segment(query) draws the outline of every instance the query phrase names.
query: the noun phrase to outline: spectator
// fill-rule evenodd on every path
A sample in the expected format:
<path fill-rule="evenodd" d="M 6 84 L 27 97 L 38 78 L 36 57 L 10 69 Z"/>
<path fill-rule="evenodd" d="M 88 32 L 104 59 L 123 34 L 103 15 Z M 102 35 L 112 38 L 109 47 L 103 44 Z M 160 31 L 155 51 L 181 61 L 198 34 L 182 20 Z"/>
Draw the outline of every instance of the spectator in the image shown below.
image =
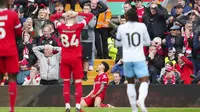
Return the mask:
<path fill-rule="evenodd" d="M 82 31 L 81 34 L 83 48 L 83 52 L 84 68 L 84 76 L 83 80 L 87 80 L 87 74 L 89 67 L 89 62 L 92 58 L 93 51 L 95 36 L 94 30 L 96 23 L 96 18 L 94 15 L 93 17 L 88 24 Z M 91 8 L 89 3 L 85 3 L 83 7 L 83 12 L 85 13 L 89 13 L 91 12 Z M 77 19 L 81 19 L 78 21 L 81 21 L 85 18 L 81 16 Z"/>
<path fill-rule="evenodd" d="M 177 5 L 181 5 L 183 8 L 183 13 L 186 13 L 190 11 L 191 10 L 193 9 L 187 4 L 185 0 L 178 0 L 177 3 Z M 176 16 L 176 6 L 172 8 L 171 12 L 171 16 Z"/>
<path fill-rule="evenodd" d="M 36 9 L 37 11 L 38 6 L 35 5 L 35 0 L 28 0 L 27 6 L 25 7 L 24 8 L 24 17 L 27 18 L 31 16 L 32 16 L 33 12 L 35 12 Z"/>
<path fill-rule="evenodd" d="M 18 15 L 20 19 L 21 24 L 23 24 L 26 20 L 26 18 L 24 16 L 24 9 L 22 8 L 20 8 L 18 12 Z"/>
<path fill-rule="evenodd" d="M 18 50 L 19 58 L 20 61 L 24 59 L 26 59 L 28 61 L 28 65 L 29 67 L 35 64 L 36 60 L 35 56 L 32 50 L 32 37 L 31 33 L 25 32 L 23 32 L 22 36 L 22 40 L 17 41 Z"/>
<path fill-rule="evenodd" d="M 58 84 L 59 74 L 59 66 L 60 60 L 61 48 L 59 47 L 54 47 L 50 45 L 46 45 L 44 46 L 38 46 L 33 48 L 33 51 L 39 60 L 40 72 L 41 76 L 41 80 L 40 84 L 45 85 L 53 85 Z M 53 54 L 53 51 L 57 51 L 58 52 L 57 54 Z M 44 50 L 44 54 L 40 51 L 43 50 Z"/>
<path fill-rule="evenodd" d="M 135 6 L 138 16 L 139 20 L 137 21 L 142 22 L 143 22 L 143 19 L 142 18 L 144 14 L 145 10 L 145 6 L 141 5 L 143 4 L 143 0 L 134 0 L 135 4 Z"/>
<path fill-rule="evenodd" d="M 30 74 L 30 71 L 28 67 L 28 61 L 25 59 L 19 62 L 20 67 L 20 71 L 17 75 L 17 83 L 18 85 L 22 85 L 24 83 L 24 79 Z"/>
<path fill-rule="evenodd" d="M 24 83 L 21 85 L 40 85 L 40 82 L 41 78 L 39 72 L 39 66 L 35 65 L 33 65 L 30 70 L 30 74 L 24 79 Z"/>
<path fill-rule="evenodd" d="M 153 3 L 150 7 L 150 13 L 148 13 L 144 14 L 143 19 L 144 22 L 147 27 L 151 40 L 152 40 L 156 37 L 162 37 L 164 36 L 164 32 L 166 29 L 166 23 L 165 21 L 167 20 L 168 16 L 169 15 L 162 11 L 165 10 L 160 8 L 159 9 L 158 5 L 154 4 Z"/>
<path fill-rule="evenodd" d="M 108 55 L 109 51 L 108 50 L 108 40 L 107 42 L 109 35 L 109 24 L 112 17 L 112 14 L 109 8 L 107 11 L 99 14 L 95 32 L 95 42 L 97 53 L 97 58 L 102 59 L 109 59 L 110 57 Z"/>
<path fill-rule="evenodd" d="M 156 37 L 151 41 L 151 45 L 156 46 L 157 50 L 157 54 L 162 55 L 160 56 L 165 56 L 165 54 L 164 50 L 162 46 L 162 39 L 160 37 Z M 144 53 L 146 54 L 149 52 Z"/>
<path fill-rule="evenodd" d="M 176 59 L 177 60 L 175 53 L 176 55 L 176 49 L 173 47 L 168 49 L 168 54 L 166 58 L 165 56 L 165 63 L 170 62 L 172 62 L 174 67 L 176 63 Z"/>
<path fill-rule="evenodd" d="M 182 29 L 182 35 L 184 38 L 184 47 L 185 51 L 182 52 L 184 53 L 186 57 L 192 58 L 192 48 L 193 44 L 192 46 L 193 42 L 193 37 L 192 26 L 192 22 L 191 21 L 187 21 L 185 25 Z"/>
<path fill-rule="evenodd" d="M 53 12 L 57 14 L 64 13 L 64 6 L 62 2 L 56 2 L 55 7 L 55 12 Z"/>
<path fill-rule="evenodd" d="M 166 70 L 165 74 L 161 77 L 161 81 L 163 81 L 160 83 L 165 84 L 177 84 L 176 81 L 177 81 L 177 77 L 179 77 L 179 74 L 176 72 L 175 71 L 173 66 L 168 66 L 166 69 Z"/>
<path fill-rule="evenodd" d="M 193 51 L 194 65 L 194 74 L 197 75 L 197 73 L 200 69 L 200 33 L 199 33 L 196 35 L 195 36 L 193 40 Z"/>
<path fill-rule="evenodd" d="M 178 56 L 178 61 L 176 65 L 175 64 L 175 69 L 180 73 L 181 79 L 182 80 L 184 81 L 184 84 L 191 84 L 192 78 L 191 80 L 190 75 L 194 74 L 193 73 L 193 66 L 192 62 L 188 59 L 182 54 L 180 53 Z"/>
<path fill-rule="evenodd" d="M 194 9 L 199 12 L 200 12 L 200 0 L 195 0 Z"/>
<path fill-rule="evenodd" d="M 112 74 L 116 73 L 114 72 L 119 72 L 120 76 L 122 81 L 125 81 L 125 79 L 123 67 L 123 61 L 121 58 L 113 67 L 111 71 Z"/>
<path fill-rule="evenodd" d="M 58 41 L 58 37 L 57 39 L 53 34 L 52 36 L 52 27 L 51 27 L 47 25 L 45 25 L 42 29 L 43 35 L 41 37 L 35 38 L 33 42 L 33 46 L 45 45 L 48 44 L 54 46 L 61 46 L 61 44 L 59 40 Z"/>
<path fill-rule="evenodd" d="M 0 86 L 8 85 L 9 83 L 8 74 L 7 73 L 3 75 L 3 78 L 1 82 L 0 80 Z"/>
<path fill-rule="evenodd" d="M 183 48 L 184 44 L 184 39 L 181 35 L 180 30 L 180 26 L 174 25 L 174 26 L 170 28 L 170 35 L 167 36 L 164 40 L 165 41 L 163 41 L 167 49 L 174 47 L 176 50 L 177 55 L 178 53 L 182 53 Z"/>
<path fill-rule="evenodd" d="M 22 30 L 26 32 L 32 32 L 30 33 L 34 34 L 33 23 L 33 22 L 32 18 L 28 17 L 30 18 L 27 18 L 25 22 L 23 24 L 23 29 Z"/>
<path fill-rule="evenodd" d="M 174 67 L 176 65 L 172 63 L 174 62 L 170 61 L 167 61 L 169 62 L 166 62 L 164 67 L 162 68 L 160 74 L 160 78 L 166 73 L 166 69 L 169 67 Z"/>
<path fill-rule="evenodd" d="M 157 55 L 157 50 L 156 46 L 152 46 L 152 44 L 149 48 L 149 53 L 148 57 L 149 59 L 148 63 L 148 67 L 150 75 L 150 81 L 151 83 L 155 83 L 157 78 L 158 77 L 159 77 L 161 70 L 161 69 L 164 65 L 164 57 L 158 54 Z"/>
<path fill-rule="evenodd" d="M 49 14 L 48 9 L 43 8 L 39 10 L 38 14 L 37 19 L 34 19 L 34 25 L 35 23 L 34 27 L 35 37 L 43 36 L 42 35 L 42 30 L 41 30 L 44 25 L 49 21 L 50 21 L 49 18 Z"/>
<path fill-rule="evenodd" d="M 109 85 L 119 85 L 124 84 L 122 80 L 121 81 L 121 77 L 120 72 L 114 72 L 113 75 L 113 80 L 109 82 Z"/>
<path fill-rule="evenodd" d="M 200 24 L 199 20 L 200 22 L 200 14 L 195 10 L 191 10 L 191 11 L 182 15 L 178 17 L 177 18 L 176 20 L 181 24 L 184 26 L 187 22 L 187 21 L 191 21 L 192 23 L 192 30 L 194 35 L 196 35 L 200 29 L 199 24 Z"/>
<path fill-rule="evenodd" d="M 79 0 L 79 3 L 82 9 L 85 3 L 90 3 L 91 7 L 91 11 L 96 17 L 97 18 L 98 18 L 99 14 L 106 11 L 108 9 L 107 5 L 102 2 L 103 1 L 97 0 Z"/>

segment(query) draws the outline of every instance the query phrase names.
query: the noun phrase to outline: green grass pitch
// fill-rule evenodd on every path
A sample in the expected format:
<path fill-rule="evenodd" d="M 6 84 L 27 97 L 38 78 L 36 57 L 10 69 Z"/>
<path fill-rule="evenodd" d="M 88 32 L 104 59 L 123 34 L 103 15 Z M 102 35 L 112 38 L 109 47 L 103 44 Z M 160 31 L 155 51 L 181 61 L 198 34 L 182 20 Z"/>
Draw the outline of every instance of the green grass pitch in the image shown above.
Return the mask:
<path fill-rule="evenodd" d="M 63 112 L 65 111 L 64 107 L 62 108 L 58 107 L 60 108 L 54 107 L 17 107 L 16 110 L 16 112 Z M 200 108 L 148 108 L 148 112 L 200 112 Z M 131 112 L 131 109 L 129 108 L 117 108 L 113 109 L 109 108 L 84 108 L 85 112 Z M 0 107 L 0 112 L 8 112 L 9 110 L 9 108 L 7 107 Z M 71 111 L 71 112 L 75 112 L 74 107 Z"/>

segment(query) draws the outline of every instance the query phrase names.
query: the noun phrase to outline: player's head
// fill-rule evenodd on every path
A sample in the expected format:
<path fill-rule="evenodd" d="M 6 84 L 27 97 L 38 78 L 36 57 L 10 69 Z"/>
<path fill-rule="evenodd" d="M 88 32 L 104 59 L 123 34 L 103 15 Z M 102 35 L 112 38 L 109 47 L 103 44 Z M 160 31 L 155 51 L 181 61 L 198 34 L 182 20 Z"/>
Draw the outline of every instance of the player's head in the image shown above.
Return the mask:
<path fill-rule="evenodd" d="M 136 10 L 132 8 L 133 9 L 128 10 L 126 14 L 126 17 L 127 21 L 133 22 L 137 22 L 138 20 L 138 16 Z"/>
<path fill-rule="evenodd" d="M 47 57 L 49 57 L 53 55 L 53 46 L 49 45 L 45 45 L 44 48 L 44 55 Z"/>
<path fill-rule="evenodd" d="M 100 72 L 107 72 L 109 70 L 109 66 L 106 62 L 102 61 L 104 62 L 100 62 L 102 63 L 98 65 L 97 71 Z"/>
<path fill-rule="evenodd" d="M 83 11 L 84 13 L 88 13 L 91 12 L 91 5 L 89 3 L 85 3 L 83 7 Z"/>
<path fill-rule="evenodd" d="M 66 12 L 67 17 L 66 15 L 65 20 L 66 24 L 70 24 L 71 25 L 77 23 L 77 16 L 75 11 L 70 10 Z"/>

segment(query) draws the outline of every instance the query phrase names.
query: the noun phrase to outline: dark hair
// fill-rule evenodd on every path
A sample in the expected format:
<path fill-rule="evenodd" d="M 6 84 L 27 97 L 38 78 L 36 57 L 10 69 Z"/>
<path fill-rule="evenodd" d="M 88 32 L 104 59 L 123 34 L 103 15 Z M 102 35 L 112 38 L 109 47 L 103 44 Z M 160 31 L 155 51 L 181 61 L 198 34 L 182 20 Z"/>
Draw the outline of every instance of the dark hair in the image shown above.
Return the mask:
<path fill-rule="evenodd" d="M 124 4 L 124 5 L 127 4 L 131 6 L 132 8 L 132 4 L 130 2 L 126 1 Z"/>
<path fill-rule="evenodd" d="M 138 17 L 137 13 L 135 9 L 132 8 L 128 10 L 126 14 L 127 17 L 127 21 L 136 22 L 138 22 Z"/>
<path fill-rule="evenodd" d="M 101 62 L 104 66 L 105 67 L 104 72 L 107 72 L 109 69 L 109 65 L 105 62 L 103 61 Z"/>
<path fill-rule="evenodd" d="M 120 15 L 121 20 L 123 18 L 124 20 L 125 16 L 126 15 Z"/>
<path fill-rule="evenodd" d="M 36 64 L 31 67 L 33 67 L 37 69 L 37 71 L 40 71 L 40 67 Z"/>
<path fill-rule="evenodd" d="M 173 62 L 171 61 L 169 61 L 164 64 L 170 64 L 168 65 L 173 66 Z"/>
<path fill-rule="evenodd" d="M 139 1 L 143 2 L 143 0 L 134 0 L 134 2 L 139 2 Z"/>
<path fill-rule="evenodd" d="M 120 71 L 116 71 L 111 74 L 118 74 L 121 78 L 121 74 Z"/>

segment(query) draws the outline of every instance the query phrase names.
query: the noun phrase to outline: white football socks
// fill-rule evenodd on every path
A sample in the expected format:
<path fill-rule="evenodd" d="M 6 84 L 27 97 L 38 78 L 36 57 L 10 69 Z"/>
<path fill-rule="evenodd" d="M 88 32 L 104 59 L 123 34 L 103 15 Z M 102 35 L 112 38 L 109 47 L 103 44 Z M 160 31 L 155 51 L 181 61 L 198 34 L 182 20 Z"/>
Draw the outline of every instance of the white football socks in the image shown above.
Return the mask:
<path fill-rule="evenodd" d="M 80 104 L 76 104 L 76 108 L 79 109 L 81 108 L 81 105 Z"/>
<path fill-rule="evenodd" d="M 70 109 L 71 107 L 69 103 L 66 103 L 65 105 L 66 109 Z"/>
<path fill-rule="evenodd" d="M 132 112 L 138 112 L 138 110 L 136 106 L 136 95 L 135 84 L 127 84 L 127 94 L 132 110 Z"/>
<path fill-rule="evenodd" d="M 147 82 L 143 82 L 140 84 L 139 91 L 139 97 L 137 103 L 137 104 L 140 108 L 142 111 L 143 112 L 147 112 L 147 110 L 144 103 L 145 103 L 145 100 L 147 96 L 148 92 L 148 83 Z"/>

